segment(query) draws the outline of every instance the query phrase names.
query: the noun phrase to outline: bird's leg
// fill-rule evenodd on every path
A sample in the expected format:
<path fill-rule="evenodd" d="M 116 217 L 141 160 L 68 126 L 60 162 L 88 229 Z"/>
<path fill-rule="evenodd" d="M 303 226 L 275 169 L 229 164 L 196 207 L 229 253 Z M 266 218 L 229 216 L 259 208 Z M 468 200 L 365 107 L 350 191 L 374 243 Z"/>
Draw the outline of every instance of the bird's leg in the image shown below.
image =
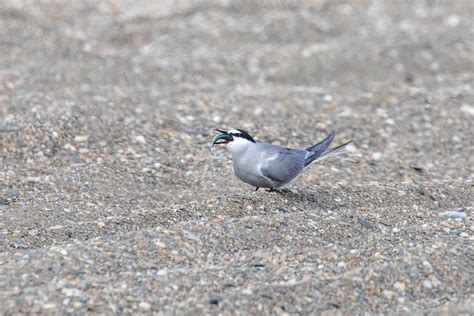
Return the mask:
<path fill-rule="evenodd" d="M 259 189 L 259 187 L 256 187 L 255 191 L 258 191 Z"/>

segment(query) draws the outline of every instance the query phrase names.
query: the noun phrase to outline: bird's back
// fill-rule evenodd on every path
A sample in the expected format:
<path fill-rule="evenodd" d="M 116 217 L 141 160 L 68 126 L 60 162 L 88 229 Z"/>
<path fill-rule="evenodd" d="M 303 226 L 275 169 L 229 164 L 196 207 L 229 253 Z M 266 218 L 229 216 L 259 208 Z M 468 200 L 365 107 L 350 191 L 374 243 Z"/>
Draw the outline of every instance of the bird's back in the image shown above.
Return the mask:
<path fill-rule="evenodd" d="M 238 157 L 233 157 L 234 170 L 237 177 L 241 180 L 257 187 L 269 187 L 274 188 L 279 187 L 289 182 L 297 176 L 304 169 L 304 163 L 307 151 L 299 149 L 289 149 L 274 145 L 257 142 L 248 148 L 246 152 Z"/>

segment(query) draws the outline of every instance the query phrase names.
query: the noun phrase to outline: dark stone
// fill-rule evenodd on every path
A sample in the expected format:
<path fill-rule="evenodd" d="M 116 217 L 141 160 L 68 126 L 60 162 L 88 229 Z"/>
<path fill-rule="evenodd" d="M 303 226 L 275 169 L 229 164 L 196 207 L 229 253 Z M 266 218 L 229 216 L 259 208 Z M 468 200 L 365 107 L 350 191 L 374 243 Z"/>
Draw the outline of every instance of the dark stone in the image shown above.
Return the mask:
<path fill-rule="evenodd" d="M 405 75 L 404 80 L 405 82 L 409 83 L 413 83 L 414 79 L 414 76 L 411 74 L 409 73 Z"/>
<path fill-rule="evenodd" d="M 266 266 L 265 264 L 261 263 L 255 263 L 251 264 L 251 267 L 260 268 L 262 268 Z"/>
<path fill-rule="evenodd" d="M 366 220 L 362 218 L 358 218 L 358 221 L 364 228 L 369 229 L 374 229 L 374 225 L 373 225 L 369 222 Z"/>
<path fill-rule="evenodd" d="M 424 174 L 425 172 L 426 171 L 422 168 L 418 166 L 411 166 L 410 168 L 414 170 L 416 172 L 420 174 Z"/>

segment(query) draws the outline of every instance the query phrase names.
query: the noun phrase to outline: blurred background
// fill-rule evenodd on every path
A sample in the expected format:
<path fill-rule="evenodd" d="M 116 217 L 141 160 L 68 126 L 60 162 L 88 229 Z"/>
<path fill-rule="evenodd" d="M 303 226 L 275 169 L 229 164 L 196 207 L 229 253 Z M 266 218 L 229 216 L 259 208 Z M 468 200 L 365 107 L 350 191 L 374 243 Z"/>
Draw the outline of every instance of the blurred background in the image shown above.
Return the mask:
<path fill-rule="evenodd" d="M 336 145 L 354 138 L 357 148 L 341 159 L 328 160 L 312 168 L 290 185 L 299 202 L 284 198 L 281 203 L 291 211 L 296 202 L 301 208 L 354 207 L 375 220 L 381 213 L 395 221 L 403 216 L 395 211 L 408 192 L 414 192 L 433 208 L 447 208 L 464 202 L 471 189 L 474 170 L 473 140 L 474 96 L 474 6 L 471 0 L 390 1 L 366 0 L 342 1 L 183 1 L 179 0 L 39 1 L 2 0 L 0 4 L 0 180 L 0 245 L 6 254 L 17 249 L 34 249 L 81 240 L 214 216 L 233 217 L 231 210 L 251 215 L 261 212 L 252 205 L 272 203 L 272 197 L 250 194 L 251 188 L 233 177 L 230 158 L 223 149 L 209 150 L 214 128 L 243 128 L 259 140 L 292 147 L 306 147 L 325 137 L 331 129 L 337 130 Z M 401 199 L 382 211 L 369 212 L 393 194 Z M 12 261 L 12 276 L 21 274 Z"/>
<path fill-rule="evenodd" d="M 331 128 L 339 132 L 336 142 L 354 138 L 360 150 L 358 167 L 365 170 L 357 177 L 377 181 L 377 174 L 395 181 L 411 181 L 413 167 L 441 180 L 461 179 L 472 171 L 463 154 L 472 143 L 473 90 L 473 7 L 470 1 L 394 1 L 176 1 L 141 1 L 63 2 L 59 1 L 3 1 L 1 13 L 1 125 L 4 130 L 22 128 L 22 133 L 2 133 L 2 155 L 17 162 L 28 156 L 38 166 L 58 158 L 58 163 L 91 163 L 100 158 L 107 164 L 123 166 L 139 162 L 153 170 L 154 163 L 191 172 L 197 167 L 216 167 L 202 161 L 209 158 L 206 143 L 215 127 L 248 129 L 257 139 L 294 146 L 306 146 L 325 136 Z M 133 151 L 142 157 L 129 162 L 127 151 Z M 325 181 L 339 175 L 331 173 L 321 179 Z M 354 166 L 345 164 L 341 168 Z"/>

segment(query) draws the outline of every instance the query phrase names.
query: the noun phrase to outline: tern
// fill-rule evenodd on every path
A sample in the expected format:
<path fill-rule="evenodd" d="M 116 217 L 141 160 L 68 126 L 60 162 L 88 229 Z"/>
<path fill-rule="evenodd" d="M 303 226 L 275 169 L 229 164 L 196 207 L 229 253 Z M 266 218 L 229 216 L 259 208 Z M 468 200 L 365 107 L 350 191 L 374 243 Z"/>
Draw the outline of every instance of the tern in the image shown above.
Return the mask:
<path fill-rule="evenodd" d="M 287 148 L 257 141 L 247 132 L 241 129 L 231 129 L 227 131 L 220 129 L 214 130 L 220 133 L 213 137 L 212 146 L 216 145 L 225 144 L 232 157 L 232 160 L 234 172 L 238 179 L 253 186 L 258 190 L 260 188 L 266 188 L 271 192 L 286 185 L 294 179 L 307 167 L 316 162 L 344 153 L 348 145 L 352 143 L 352 140 L 333 148 L 329 148 L 335 136 L 334 130 L 324 139 L 316 144 L 305 149 L 299 149 Z"/>

